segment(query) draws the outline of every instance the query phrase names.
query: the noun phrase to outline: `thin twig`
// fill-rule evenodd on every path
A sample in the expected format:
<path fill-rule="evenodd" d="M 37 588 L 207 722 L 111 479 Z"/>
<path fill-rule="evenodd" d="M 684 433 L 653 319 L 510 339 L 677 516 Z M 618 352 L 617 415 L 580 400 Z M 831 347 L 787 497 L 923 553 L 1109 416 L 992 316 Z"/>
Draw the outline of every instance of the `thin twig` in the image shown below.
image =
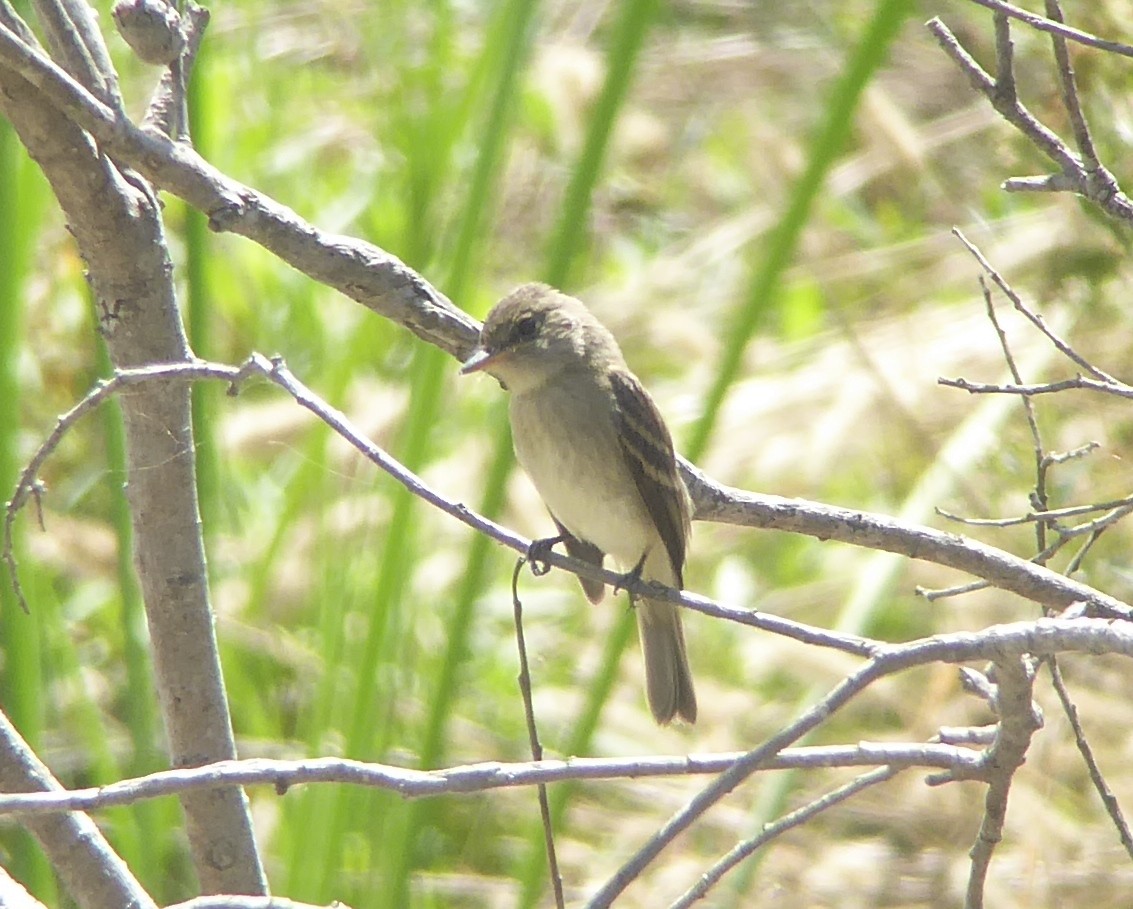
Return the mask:
<path fill-rule="evenodd" d="M 1017 101 L 1016 84 L 1014 70 L 1014 51 L 1010 28 L 1010 18 L 1002 12 L 997 12 L 994 17 L 994 24 L 996 40 L 996 87 L 997 93 L 1003 103 L 1013 103 Z"/>
<path fill-rule="evenodd" d="M 746 858 L 787 831 L 808 821 L 822 812 L 844 801 L 866 789 L 892 779 L 900 772 L 901 768 L 886 766 L 871 771 L 830 792 L 771 823 L 765 825 L 759 834 L 739 843 L 703 874 L 697 883 L 671 904 L 670 909 L 686 909 L 702 898 L 730 871 Z"/>
<path fill-rule="evenodd" d="M 1035 29 L 1073 41 L 1077 43 L 1125 56 L 1133 57 L 1133 46 L 1100 38 L 1081 30 L 1065 25 L 1061 20 L 1053 21 L 1001 0 L 971 0 L 976 4 L 1023 22 Z"/>
<path fill-rule="evenodd" d="M 936 509 L 937 513 L 951 520 L 974 526 L 1008 527 L 1029 523 L 1038 520 L 1047 520 L 1071 517 L 1096 511 L 1122 509 L 1133 507 L 1133 495 L 1122 499 L 1096 503 L 1091 503 L 1041 511 L 1033 511 L 1026 514 L 1008 518 L 973 518 L 957 515 L 940 508 Z"/>
<path fill-rule="evenodd" d="M 543 760 L 543 751 L 539 738 L 533 704 L 531 680 L 522 621 L 522 604 L 518 592 L 518 581 L 521 570 L 527 559 L 521 556 L 516 562 L 512 577 L 513 610 L 519 661 L 519 672 L 518 681 L 522 697 L 532 756 L 535 763 Z M 540 783 L 537 787 L 538 796 L 548 862 L 548 868 L 557 909 L 564 909 L 565 905 L 561 872 L 557 861 L 553 825 L 546 784 Z"/>
<path fill-rule="evenodd" d="M 1091 440 L 1075 448 L 1060 452 L 1049 452 L 1044 456 L 1044 460 L 1048 466 L 1061 464 L 1083 458 L 1096 451 L 1101 447 L 1101 443 L 1095 440 Z"/>
<path fill-rule="evenodd" d="M 1101 167 L 1085 116 L 1082 109 L 1074 72 L 1070 60 L 1065 36 L 1052 31 L 1052 44 L 1061 85 L 1064 105 L 1069 118 L 1077 146 L 1087 172 L 1095 172 Z M 1064 16 L 1058 0 L 1046 0 L 1047 18 L 1052 21 L 1063 25 Z"/>
<path fill-rule="evenodd" d="M 1126 506 L 1110 512 L 1091 521 L 1067 528 L 1060 527 L 1058 531 L 1062 537 L 1069 539 L 1086 535 L 1092 536 L 1124 519 L 1133 510 L 1133 506 Z"/>
<path fill-rule="evenodd" d="M 987 73 L 963 47 L 955 36 L 939 18 L 933 18 L 927 23 L 927 27 L 943 50 L 960 68 L 974 88 L 987 98 L 997 112 L 1024 135 L 1066 173 L 1073 173 L 1080 163 L 1066 144 L 1052 131 L 1045 126 L 1015 97 L 999 91 L 997 80 Z"/>
<path fill-rule="evenodd" d="M 918 594 L 931 602 L 936 600 L 989 588 L 991 585 L 986 581 L 981 580 L 955 586 L 946 588 L 931 590 L 921 587 L 916 588 Z M 1067 539 L 1059 537 L 1050 544 L 1046 549 L 1032 557 L 1032 562 L 1036 564 L 1044 564 L 1067 544 Z M 963 523 L 979 523 L 979 519 L 966 519 L 952 515 L 938 508 L 938 512 L 945 516 Z"/>
<path fill-rule="evenodd" d="M 980 580 L 963 584 L 959 584 L 944 588 L 928 588 L 918 584 L 914 589 L 915 594 L 929 602 L 958 596 L 987 589 L 991 586 L 985 581 Z"/>
<path fill-rule="evenodd" d="M 1034 26 L 1072 40 L 1090 37 L 1066 26 L 1035 16 L 999 0 L 974 0 L 995 11 L 997 59 L 999 70 L 996 78 L 991 77 L 964 48 L 956 37 L 939 18 L 932 18 L 926 25 L 941 47 L 967 77 L 972 86 L 990 102 L 994 109 L 1058 166 L 1058 172 L 1037 177 L 1012 178 L 1003 183 L 1005 191 L 1052 192 L 1074 192 L 1089 200 L 1113 217 L 1127 223 L 1133 222 L 1133 202 L 1120 189 L 1115 177 L 1095 159 L 1087 161 L 1033 115 L 1017 97 L 1006 17 L 1020 19 Z M 1129 47 L 1107 41 L 1107 49 L 1120 53 L 1129 53 Z M 1092 143 L 1087 141 L 1083 147 L 1092 154 Z M 1066 70 L 1059 69 L 1063 75 L 1063 86 L 1067 85 Z M 1076 94 L 1068 105 L 1077 105 Z M 1099 44 L 1096 39 L 1082 43 Z"/>
<path fill-rule="evenodd" d="M 56 449 L 68 431 L 80 420 L 113 396 L 134 385 L 165 379 L 195 380 L 218 379 L 234 384 L 242 382 L 254 371 L 263 374 L 271 366 L 261 357 L 255 362 L 256 354 L 240 368 L 201 361 L 159 365 L 118 372 L 110 379 L 99 381 L 84 398 L 58 419 L 54 428 L 32 457 L 19 476 L 13 495 L 6 505 L 3 534 L 3 546 L 0 550 L 0 559 L 5 563 L 17 600 L 26 613 L 28 606 L 20 584 L 14 549 L 14 523 L 16 516 L 31 495 L 39 502 L 41 486 L 38 476 L 46 460 Z"/>
<path fill-rule="evenodd" d="M 1052 656 L 1046 660 L 1054 686 L 1064 713 L 1068 719 L 1074 733 L 1076 745 L 1085 763 L 1093 785 L 1113 823 L 1123 846 L 1133 859 L 1133 836 L 1116 797 L 1106 781 L 1082 727 L 1076 705 L 1071 700 L 1056 658 Z"/>
<path fill-rule="evenodd" d="M 1092 619 L 1043 619 L 991 627 L 975 633 L 942 634 L 907 645 L 891 645 L 854 671 L 785 727 L 747 754 L 695 796 L 623 864 L 587 903 L 588 909 L 606 909 L 674 839 L 769 760 L 828 719 L 861 692 L 883 677 L 925 662 L 963 662 L 986 658 L 999 664 L 1029 656 L 1041 657 L 1055 650 L 1062 652 L 1086 647 L 1086 638 L 1095 643 L 1099 635 L 1114 637 L 1105 649 L 1133 655 L 1133 627 L 1129 623 Z M 1004 742 L 995 759 L 1008 764 L 1016 755 L 1024 728 L 1032 726 L 1026 717 L 1007 720 L 1006 710 L 996 742 Z M 1001 794 L 1003 771 L 990 760 L 973 776 L 949 778 L 1000 780 L 997 797 Z M 1056 637 L 1059 646 L 1051 647 Z"/>
<path fill-rule="evenodd" d="M 1077 352 L 1071 345 L 1048 326 L 1042 316 L 1032 310 L 1001 274 L 997 271 L 979 248 L 967 238 L 959 228 L 953 227 L 952 232 L 976 260 L 996 285 L 1011 302 L 1015 309 L 1036 327 L 1061 353 L 1072 361 L 1080 368 L 1098 380 L 1117 386 L 1123 385 L 1119 381 L 1096 366 L 1085 357 Z"/>
<path fill-rule="evenodd" d="M 280 897 L 267 896 L 211 895 L 194 898 L 180 903 L 168 905 L 164 909 L 326 909 L 326 907 L 292 900 Z M 334 909 L 351 909 L 347 904 L 334 900 Z"/>
<path fill-rule="evenodd" d="M 269 786 L 282 795 L 295 786 L 334 783 L 386 790 L 408 799 L 483 793 L 492 790 L 574 782 L 721 774 L 746 755 L 742 752 L 679 755 L 659 755 L 624 758 L 574 758 L 528 762 L 485 762 L 429 771 L 335 757 L 290 760 L 257 758 L 225 761 L 189 768 L 166 770 L 101 786 L 81 789 L 0 794 L 0 816 L 15 817 L 102 810 L 187 792 L 227 786 Z M 765 764 L 765 770 L 783 770 L 888 766 L 942 770 L 964 779 L 980 774 L 981 752 L 947 743 L 879 743 L 859 742 L 852 745 L 812 746 L 786 749 Z"/>
<path fill-rule="evenodd" d="M 1080 375 L 1074 378 L 1050 382 L 1020 385 L 1010 384 L 972 382 L 962 378 L 938 378 L 938 384 L 948 387 L 952 387 L 975 394 L 1012 394 L 1024 396 L 1033 396 L 1057 393 L 1077 389 L 1095 391 L 1126 398 L 1133 398 L 1133 387 L 1121 383 L 1105 382 L 1086 378 Z"/>
<path fill-rule="evenodd" d="M 698 503 L 697 518 L 752 527 L 768 527 L 895 552 L 953 567 L 980 576 L 996 586 L 1051 607 L 1064 608 L 1076 602 L 1086 602 L 1095 613 L 1118 617 L 1133 617 L 1131 607 L 1093 588 L 974 540 L 879 515 L 775 496 L 756 494 L 714 482 L 686 462 L 683 471 Z M 362 454 L 414 494 L 473 529 L 486 534 L 519 554 L 526 554 L 531 542 L 435 491 L 364 436 L 341 412 L 331 407 L 298 380 L 282 362 L 254 354 L 240 367 L 195 360 L 116 372 L 63 417 L 20 476 L 5 518 L 3 561 L 13 569 L 12 524 L 43 463 L 71 425 L 112 395 L 131 385 L 151 381 L 212 379 L 238 384 L 257 374 L 285 389 L 301 405 L 323 420 Z M 623 577 L 619 573 L 552 551 L 545 558 L 552 566 L 629 590 L 636 595 L 668 600 L 700 613 L 859 656 L 869 656 L 883 646 L 871 639 L 830 631 L 761 612 L 724 606 L 705 597 Z"/>
<path fill-rule="evenodd" d="M 186 112 L 186 89 L 198 51 L 210 18 L 209 10 L 191 2 L 182 16 L 181 21 L 185 39 L 185 48 L 175 61 L 165 71 L 151 99 L 142 122 L 145 126 L 157 129 L 176 140 L 189 139 Z"/>
<path fill-rule="evenodd" d="M 38 474 L 47 458 L 53 453 L 65 435 L 77 422 L 110 398 L 133 385 L 156 381 L 220 380 L 229 384 L 231 394 L 251 376 L 260 376 L 283 388 L 302 406 L 311 411 L 371 461 L 415 495 L 472 528 L 525 555 L 531 542 L 436 491 L 372 442 L 339 411 L 329 405 L 297 379 L 279 358 L 271 361 L 255 353 L 241 367 L 198 361 L 157 365 L 116 372 L 112 378 L 98 383 L 82 400 L 62 416 L 21 473 L 6 509 L 0 561 L 5 563 L 18 599 L 26 610 L 14 552 L 14 519 L 36 486 Z M 546 561 L 554 566 L 587 577 L 598 579 L 640 595 L 660 596 L 702 613 L 792 637 L 802 642 L 831 648 L 859 656 L 869 656 L 880 644 L 869 639 L 834 632 L 764 613 L 724 606 L 706 598 L 644 582 L 552 551 L 547 554 Z"/>
<path fill-rule="evenodd" d="M 1036 467 L 1036 485 L 1032 495 L 1032 507 L 1043 512 L 1048 506 L 1045 481 L 1047 461 L 1033 403 L 1028 396 L 1021 396 L 1020 400 L 1032 438 L 1034 459 Z M 1005 360 L 1015 385 L 1019 386 L 1024 384 L 1020 371 L 1012 353 L 1006 333 L 999 321 L 988 285 L 984 275 L 979 275 L 979 282 L 985 303 L 985 310 L 996 334 Z M 1045 533 L 1047 521 L 1036 521 L 1037 548 L 1040 552 L 1046 548 Z"/>

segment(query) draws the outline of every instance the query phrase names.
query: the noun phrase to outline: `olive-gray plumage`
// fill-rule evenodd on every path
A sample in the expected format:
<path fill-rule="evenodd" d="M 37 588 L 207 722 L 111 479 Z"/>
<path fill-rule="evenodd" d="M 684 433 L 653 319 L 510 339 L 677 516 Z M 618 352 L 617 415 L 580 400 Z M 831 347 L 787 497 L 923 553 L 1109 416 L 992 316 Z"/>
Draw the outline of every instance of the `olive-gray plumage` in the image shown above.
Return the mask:
<path fill-rule="evenodd" d="M 652 399 L 627 366 L 615 339 L 581 302 L 542 284 L 525 284 L 495 305 L 484 324 L 479 347 L 461 371 L 487 371 L 511 392 L 509 412 L 517 457 L 546 503 L 571 555 L 599 565 L 608 553 L 627 571 L 640 566 L 643 578 L 680 588 L 690 526 L 690 506 L 686 489 L 679 476 L 670 435 Z M 645 599 L 636 608 L 645 663 L 647 696 L 654 718 L 664 725 L 677 716 L 695 723 L 697 707 L 687 656 L 679 607 L 666 601 Z M 605 585 L 583 579 L 583 588 L 592 603 L 601 599 Z"/>

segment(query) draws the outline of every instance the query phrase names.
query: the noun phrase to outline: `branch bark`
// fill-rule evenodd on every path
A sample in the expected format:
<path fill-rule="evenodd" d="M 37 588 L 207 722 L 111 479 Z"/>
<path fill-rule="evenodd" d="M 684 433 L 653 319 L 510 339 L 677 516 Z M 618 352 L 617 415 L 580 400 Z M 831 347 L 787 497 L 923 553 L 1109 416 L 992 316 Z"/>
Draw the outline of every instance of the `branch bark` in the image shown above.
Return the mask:
<path fill-rule="evenodd" d="M 235 757 L 236 753 L 215 639 L 197 505 L 194 454 L 187 386 L 157 383 L 138 388 L 122 400 L 127 442 L 127 494 L 133 523 L 134 555 L 143 593 L 153 650 L 157 684 L 173 766 L 191 766 Z M 156 196 L 143 179 L 108 159 L 93 138 L 6 62 L 0 62 L 0 108 L 52 185 L 85 262 L 107 348 L 116 367 L 125 368 L 156 362 L 183 361 L 191 357 L 175 301 L 171 267 Z M 266 882 L 256 848 L 246 798 L 237 787 L 188 795 L 183 799 L 190 844 L 202 888 L 209 893 L 266 893 Z M 72 2 L 59 18 L 89 17 L 81 38 L 100 41 L 89 6 Z M 113 72 L 98 68 L 100 92 L 117 82 Z M 85 63 L 96 67 L 108 58 L 103 47 Z M 15 33 L 0 24 L 0 37 L 15 39 Z M 0 21 L 8 24 L 15 14 L 7 7 Z M 43 58 L 36 48 L 24 45 L 23 51 Z"/>
<path fill-rule="evenodd" d="M 156 905 L 132 876 L 120 858 L 116 855 L 91 819 L 84 814 L 67 813 L 25 819 L 24 824 L 36 838 L 56 870 L 66 890 L 82 909 L 120 909 L 127 906 L 139 909 L 156 909 Z M 21 792 L 54 795 L 63 791 L 49 771 L 37 758 L 4 714 L 0 712 L 0 789 L 6 792 Z M 19 905 L 8 900 L 4 887 L 0 887 L 0 906 Z"/>

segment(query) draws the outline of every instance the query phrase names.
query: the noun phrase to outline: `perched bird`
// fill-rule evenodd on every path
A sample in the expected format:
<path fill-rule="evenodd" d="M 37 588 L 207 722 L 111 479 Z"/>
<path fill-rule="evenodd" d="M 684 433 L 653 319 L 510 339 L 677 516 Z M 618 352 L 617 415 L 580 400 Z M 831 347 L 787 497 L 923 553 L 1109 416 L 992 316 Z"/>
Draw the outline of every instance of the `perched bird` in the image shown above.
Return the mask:
<path fill-rule="evenodd" d="M 520 285 L 492 309 L 484 323 L 477 351 L 463 364 L 462 374 L 483 371 L 495 376 L 511 394 L 509 412 L 516 454 L 552 515 L 560 536 L 540 543 L 564 542 L 569 555 L 599 565 L 609 553 L 627 573 L 680 589 L 683 585 L 682 573 L 690 529 L 690 501 L 678 472 L 671 437 L 653 400 L 627 366 L 616 340 L 581 302 L 541 283 Z M 678 716 L 691 723 L 696 721 L 697 707 L 678 605 L 646 598 L 637 604 L 636 612 L 644 658 L 648 704 L 657 723 L 666 724 Z M 589 601 L 597 603 L 605 592 L 603 583 L 581 579 Z"/>

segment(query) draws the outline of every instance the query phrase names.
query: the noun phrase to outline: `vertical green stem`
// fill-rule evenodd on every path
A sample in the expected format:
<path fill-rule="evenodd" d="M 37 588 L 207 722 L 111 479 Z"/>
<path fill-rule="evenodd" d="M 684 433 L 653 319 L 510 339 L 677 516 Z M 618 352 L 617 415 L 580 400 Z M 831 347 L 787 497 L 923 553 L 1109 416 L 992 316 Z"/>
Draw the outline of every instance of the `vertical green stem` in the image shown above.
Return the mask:
<path fill-rule="evenodd" d="M 842 75 L 834 87 L 822 123 L 809 147 L 810 153 L 805 170 L 792 191 L 787 210 L 765 246 L 759 246 L 762 257 L 755 268 L 745 302 L 735 314 L 724 335 L 726 340 L 717 371 L 700 416 L 684 449 L 686 456 L 695 463 L 702 457 L 710 440 L 727 392 L 739 374 L 746 348 L 756 330 L 765 323 L 774 306 L 774 295 L 784 272 L 791 263 L 799 238 L 830 169 L 846 146 L 860 98 L 879 67 L 884 64 L 891 44 L 914 7 L 912 0 L 881 0 L 847 62 Z"/>
<path fill-rule="evenodd" d="M 35 236 L 26 202 L 27 177 L 21 147 L 9 123 L 0 119 L 0 213 L 0 300 L 0 491 L 0 502 L 8 500 L 19 471 L 19 432 L 21 424 L 21 392 L 17 370 L 23 334 L 22 293 L 29 260 L 26 238 Z M 29 598 L 30 613 L 21 612 L 8 577 L 0 580 L 0 640 L 5 658 L 0 663 L 0 707 L 32 748 L 41 745 L 44 727 L 43 675 L 41 665 L 40 611 L 45 604 L 35 602 L 34 566 L 20 558 L 23 586 Z M 21 828 L 7 841 L 12 844 L 10 872 L 44 900 L 53 891 L 53 877 L 34 840 Z M 30 503 L 16 523 L 17 558 L 23 555 L 20 528 L 34 517 L 35 503 Z"/>

